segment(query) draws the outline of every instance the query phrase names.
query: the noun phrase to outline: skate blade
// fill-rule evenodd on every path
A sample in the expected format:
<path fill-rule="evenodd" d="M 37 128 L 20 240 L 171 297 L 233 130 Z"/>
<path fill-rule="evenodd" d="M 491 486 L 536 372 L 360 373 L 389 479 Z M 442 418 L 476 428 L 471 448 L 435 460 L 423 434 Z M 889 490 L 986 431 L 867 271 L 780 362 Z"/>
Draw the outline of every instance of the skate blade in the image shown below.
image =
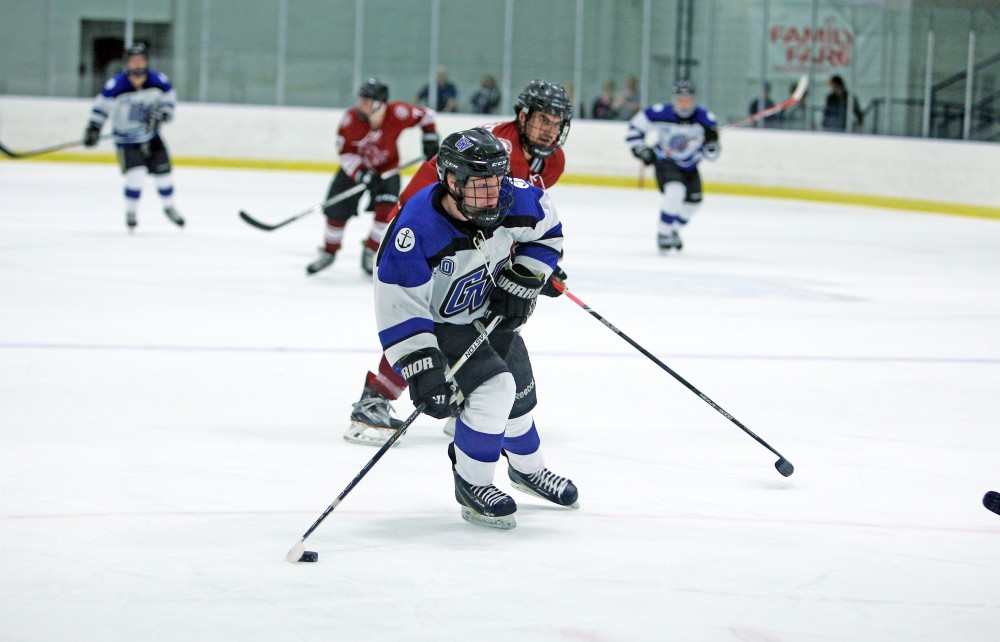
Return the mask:
<path fill-rule="evenodd" d="M 559 506 L 571 509 L 578 509 L 580 505 L 578 500 L 571 504 L 567 505 L 556 502 L 542 495 L 531 488 L 518 482 L 511 480 L 512 487 L 524 493 L 544 500 Z"/>
<path fill-rule="evenodd" d="M 345 433 L 343 437 L 347 442 L 376 447 L 380 447 L 386 443 L 396 431 L 389 429 L 376 427 L 357 421 L 352 420 L 351 425 Z M 394 448 L 400 443 L 398 439 L 393 445 Z"/>
<path fill-rule="evenodd" d="M 470 508 L 463 506 L 461 510 L 462 518 L 466 521 L 474 525 L 504 530 L 510 530 L 516 527 L 516 521 L 514 515 L 510 515 L 501 517 L 490 517 L 477 513 Z"/>

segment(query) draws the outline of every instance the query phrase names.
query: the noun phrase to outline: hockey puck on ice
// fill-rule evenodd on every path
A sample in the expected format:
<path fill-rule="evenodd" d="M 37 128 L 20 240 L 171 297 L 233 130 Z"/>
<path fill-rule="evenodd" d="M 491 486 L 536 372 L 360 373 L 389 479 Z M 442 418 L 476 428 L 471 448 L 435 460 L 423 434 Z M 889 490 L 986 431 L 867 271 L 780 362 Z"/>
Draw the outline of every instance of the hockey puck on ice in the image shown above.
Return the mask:
<path fill-rule="evenodd" d="M 299 560 L 301 562 L 318 562 L 318 553 L 311 551 L 305 551 L 302 555 Z"/>

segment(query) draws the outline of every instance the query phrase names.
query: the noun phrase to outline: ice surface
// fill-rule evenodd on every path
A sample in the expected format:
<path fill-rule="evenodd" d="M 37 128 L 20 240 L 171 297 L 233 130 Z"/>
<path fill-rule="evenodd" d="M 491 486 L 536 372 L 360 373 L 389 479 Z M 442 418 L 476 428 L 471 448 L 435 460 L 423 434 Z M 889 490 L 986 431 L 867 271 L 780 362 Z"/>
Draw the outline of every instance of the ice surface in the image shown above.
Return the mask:
<path fill-rule="evenodd" d="M 321 555 L 318 564 L 288 564 L 284 554 L 377 451 L 342 440 L 351 406 L 378 357 L 369 284 L 358 265 L 369 216 L 351 221 L 344 250 L 330 269 L 311 278 L 303 273 L 323 235 L 319 214 L 267 234 L 238 220 L 238 209 L 278 222 L 323 199 L 328 175 L 181 168 L 176 173 L 176 204 L 189 223 L 182 231 L 165 220 L 152 182 L 146 183 L 136 233 L 125 232 L 120 178 L 113 166 L 4 161 L 0 173 L 0 640 L 257 640 L 880 641 L 995 640 L 1000 613 L 1000 518 L 982 508 L 983 492 L 1000 487 L 1000 224 L 994 221 L 708 193 L 678 255 L 660 256 L 655 249 L 656 192 L 562 185 L 552 191 L 566 228 L 566 267 L 571 291 L 786 456 L 797 468 L 787 480 L 774 471 L 775 456 L 567 298 L 542 300 L 526 332 L 540 391 L 536 418 L 550 468 L 579 485 L 581 510 L 565 511 L 519 493 L 518 527 L 509 533 L 473 527 L 459 519 L 440 422 L 422 417 L 305 543 Z M 395 404 L 401 417 L 413 409 L 407 400 Z"/>

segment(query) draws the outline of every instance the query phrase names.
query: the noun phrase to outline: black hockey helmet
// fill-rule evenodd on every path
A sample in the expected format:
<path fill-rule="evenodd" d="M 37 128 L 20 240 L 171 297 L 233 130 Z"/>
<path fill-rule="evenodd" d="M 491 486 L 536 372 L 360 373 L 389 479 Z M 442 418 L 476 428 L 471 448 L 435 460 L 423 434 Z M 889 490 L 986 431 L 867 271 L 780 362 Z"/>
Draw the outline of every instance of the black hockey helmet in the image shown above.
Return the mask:
<path fill-rule="evenodd" d="M 373 77 L 365 81 L 361 86 L 358 92 L 358 97 L 369 98 L 377 102 L 384 103 L 388 102 L 389 92 L 388 86 L 377 78 Z"/>
<path fill-rule="evenodd" d="M 678 79 L 674 82 L 672 90 L 672 99 L 675 111 L 681 118 L 688 118 L 695 112 L 694 102 L 696 94 L 696 90 L 694 84 L 688 79 Z M 677 98 L 686 97 L 691 99 L 692 103 L 692 107 L 682 109 L 677 107 Z"/>
<path fill-rule="evenodd" d="M 125 60 L 134 55 L 141 55 L 148 58 L 148 49 L 145 43 L 139 42 L 135 42 L 124 49 L 124 58 Z"/>
<path fill-rule="evenodd" d="M 562 123 L 555 143 L 550 145 L 542 145 L 530 140 L 526 134 L 520 118 L 516 119 L 517 125 L 523 146 L 536 158 L 543 158 L 548 156 L 564 144 L 568 136 L 572 114 L 572 105 L 565 89 L 561 86 L 544 80 L 537 79 L 530 82 L 520 94 L 514 107 L 515 115 L 525 112 L 525 123 L 530 118 L 533 112 L 538 111 L 563 118 Z"/>
<path fill-rule="evenodd" d="M 513 196 L 509 187 L 505 187 L 504 183 L 510 167 L 510 158 L 502 142 L 484 128 L 475 128 L 451 134 L 444 139 L 437 154 L 437 172 L 439 181 L 456 202 L 462 214 L 478 226 L 486 228 L 493 227 L 501 221 L 511 206 Z M 500 195 L 494 207 L 476 207 L 465 202 L 465 185 L 470 178 L 500 177 Z M 448 173 L 455 176 L 455 190 L 450 189 L 447 180 Z"/>

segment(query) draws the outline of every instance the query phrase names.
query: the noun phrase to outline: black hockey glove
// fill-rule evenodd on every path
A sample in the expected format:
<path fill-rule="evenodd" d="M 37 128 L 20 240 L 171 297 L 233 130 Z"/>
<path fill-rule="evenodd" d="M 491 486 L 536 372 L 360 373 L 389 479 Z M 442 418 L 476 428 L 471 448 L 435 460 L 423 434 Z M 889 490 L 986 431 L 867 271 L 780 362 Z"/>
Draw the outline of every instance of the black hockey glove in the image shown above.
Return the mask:
<path fill-rule="evenodd" d="M 713 161 L 719 157 L 721 149 L 718 142 L 714 141 L 705 143 L 702 147 L 703 156 L 706 160 Z"/>
<path fill-rule="evenodd" d="M 436 155 L 440 147 L 439 136 L 436 132 L 425 132 L 422 139 L 423 143 L 423 154 L 428 161 Z"/>
<path fill-rule="evenodd" d="M 453 388 L 445 379 L 445 357 L 438 348 L 424 348 L 408 355 L 399 361 L 397 365 L 403 377 L 408 381 L 411 400 L 415 407 L 425 402 L 424 413 L 439 420 L 452 416 L 458 410 L 453 400 Z"/>
<path fill-rule="evenodd" d="M 505 318 L 501 323 L 500 327 L 508 329 L 516 328 L 524 324 L 534 310 L 538 296 L 544 284 L 543 277 L 532 272 L 522 265 L 514 264 L 504 267 L 490 293 L 489 314 L 494 315 L 501 315 Z"/>
<path fill-rule="evenodd" d="M 568 277 L 564 270 L 559 266 L 557 265 L 547 281 L 546 281 L 541 290 L 540 294 L 550 297 L 557 297 L 562 295 L 562 290 L 557 288 L 556 284 L 562 286 Z"/>
<path fill-rule="evenodd" d="M 86 127 L 83 138 L 83 143 L 85 147 L 93 147 L 98 143 L 100 136 L 101 126 L 95 123 L 91 122 Z"/>
<path fill-rule="evenodd" d="M 656 156 L 655 152 L 651 147 L 644 145 L 636 145 L 631 148 L 633 155 L 640 160 L 647 166 L 655 164 Z"/>
<path fill-rule="evenodd" d="M 162 105 L 156 105 L 150 109 L 148 117 L 148 124 L 150 129 L 155 129 L 161 123 L 169 122 L 172 118 L 172 112 Z"/>
<path fill-rule="evenodd" d="M 377 170 L 373 168 L 362 168 L 357 174 L 357 182 L 365 185 L 370 192 L 374 194 L 378 189 L 382 181 L 381 176 Z"/>

